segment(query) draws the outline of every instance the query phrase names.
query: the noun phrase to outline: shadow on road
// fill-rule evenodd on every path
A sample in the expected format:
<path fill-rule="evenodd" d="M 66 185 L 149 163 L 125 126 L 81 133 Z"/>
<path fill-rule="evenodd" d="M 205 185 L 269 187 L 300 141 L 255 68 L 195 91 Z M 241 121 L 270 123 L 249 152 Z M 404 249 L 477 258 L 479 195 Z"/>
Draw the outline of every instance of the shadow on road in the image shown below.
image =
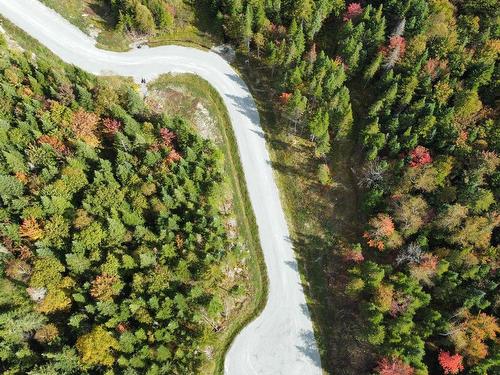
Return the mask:
<path fill-rule="evenodd" d="M 259 116 L 258 112 L 255 108 L 252 97 L 248 96 L 243 97 L 232 95 L 225 95 L 237 108 L 238 111 L 247 117 L 250 118 L 253 123 L 259 123 Z"/>
<path fill-rule="evenodd" d="M 309 330 L 305 331 L 300 332 L 301 344 L 296 346 L 298 350 L 304 354 L 316 367 L 321 368 L 321 361 L 315 344 L 315 340 L 313 331 Z"/>

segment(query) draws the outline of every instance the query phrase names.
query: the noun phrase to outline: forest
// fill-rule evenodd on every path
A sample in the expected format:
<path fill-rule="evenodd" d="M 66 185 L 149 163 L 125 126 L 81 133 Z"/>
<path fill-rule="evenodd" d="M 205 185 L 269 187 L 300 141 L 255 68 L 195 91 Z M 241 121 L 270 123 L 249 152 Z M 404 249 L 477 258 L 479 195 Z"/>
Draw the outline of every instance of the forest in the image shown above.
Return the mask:
<path fill-rule="evenodd" d="M 230 284 L 225 267 L 242 267 L 242 249 L 236 233 L 229 234 L 222 209 L 223 156 L 213 143 L 200 137 L 183 118 L 154 114 L 146 108 L 136 88 L 128 81 L 99 78 L 47 58 L 8 48 L 0 33 L 0 238 L 0 373 L 5 374 L 182 374 L 195 373 L 206 358 L 207 339 L 220 330 L 229 300 L 222 300 L 217 290 L 226 288 L 231 295 L 245 295 L 248 282 L 233 274 Z"/>
<path fill-rule="evenodd" d="M 499 308 L 498 277 L 500 234 L 498 204 L 500 193 L 500 127 L 498 121 L 500 8 L 495 0 L 473 1 L 430 0 L 345 2 L 340 0 L 268 1 L 212 0 L 212 9 L 228 39 L 271 71 L 274 77 L 274 108 L 281 113 L 281 126 L 314 140 L 316 155 L 322 162 L 318 171 L 320 182 L 328 186 L 335 182 L 335 171 L 328 165 L 336 146 L 351 144 L 352 168 L 361 197 L 359 206 L 360 230 L 354 241 L 338 241 L 333 251 L 342 256 L 346 272 L 345 299 L 355 301 L 363 326 L 355 340 L 365 342 L 369 351 L 364 372 L 384 375 L 401 374 L 494 374 L 500 371 L 499 328 L 497 320 Z M 328 348 L 323 360 L 332 372 L 337 365 L 328 361 Z"/>
<path fill-rule="evenodd" d="M 266 99 L 283 131 L 313 141 L 317 172 L 315 177 L 324 190 L 333 190 L 340 176 L 335 159 L 346 159 L 355 184 L 346 187 L 355 192 L 356 231 L 331 235 L 328 257 L 340 260 L 342 271 L 332 276 L 335 282 L 321 286 L 329 296 L 343 289 L 334 309 L 350 306 L 359 324 L 356 334 L 345 339 L 363 349 L 362 358 L 352 356 L 339 363 L 332 337 L 322 337 L 322 366 L 330 373 L 396 375 L 459 374 L 493 375 L 500 372 L 499 314 L 500 180 L 499 68 L 500 7 L 497 0 L 200 0 L 188 2 L 208 10 L 223 38 L 237 48 L 240 60 L 266 77 Z M 80 71 L 52 72 L 48 64 L 3 50 L 0 62 L 1 80 L 0 131 L 3 162 L 0 172 L 2 286 L 0 296 L 0 334 L 8 338 L 0 347 L 1 366 L 10 373 L 81 373 L 82 369 L 127 368 L 128 373 L 195 373 L 200 354 L 193 350 L 202 329 L 200 315 L 220 315 L 221 303 L 200 286 L 209 268 L 232 246 L 223 229 L 216 208 L 217 183 L 221 178 L 217 152 L 187 129 L 182 119 L 148 118 L 134 91 L 116 92 Z M 115 26 L 119 31 L 148 34 L 169 28 L 176 18 L 175 0 L 105 0 L 113 12 Z M 91 350 L 96 339 L 102 343 L 99 350 Z M 105 198 L 120 195 L 122 203 Z M 320 321 L 316 334 L 326 333 Z M 173 322 L 159 329 L 162 320 Z"/>

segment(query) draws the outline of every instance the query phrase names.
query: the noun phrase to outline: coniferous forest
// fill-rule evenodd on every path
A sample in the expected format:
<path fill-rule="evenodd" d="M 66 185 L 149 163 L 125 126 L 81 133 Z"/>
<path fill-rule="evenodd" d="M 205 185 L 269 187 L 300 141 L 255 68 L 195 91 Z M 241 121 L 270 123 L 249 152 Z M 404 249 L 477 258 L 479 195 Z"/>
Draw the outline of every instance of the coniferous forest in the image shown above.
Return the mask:
<path fill-rule="evenodd" d="M 224 301 L 212 293 L 214 284 L 231 288 L 223 282 L 225 276 L 219 268 L 222 259 L 241 250 L 234 236 L 229 237 L 219 210 L 223 162 L 221 154 L 210 141 L 201 139 L 183 119 L 149 115 L 140 96 L 130 83 L 98 79 L 75 68 L 60 66 L 47 59 L 8 49 L 3 40 L 0 49 L 0 137 L 1 141 L 0 194 L 0 273 L 0 369 L 3 374 L 78 374 L 86 373 L 179 374 L 195 373 L 201 362 L 201 341 L 206 331 L 213 332 L 224 310 Z M 243 281 L 232 292 L 241 293 L 246 287 Z"/>
<path fill-rule="evenodd" d="M 350 143 L 352 152 L 343 156 L 359 161 L 353 168 L 361 199 L 359 210 L 364 220 L 357 242 L 338 242 L 334 251 L 343 255 L 346 271 L 345 298 L 356 302 L 363 323 L 358 336 L 351 339 L 366 344 L 372 357 L 364 371 L 385 374 L 493 374 L 500 371 L 499 330 L 497 319 L 500 303 L 498 289 L 498 253 L 500 238 L 498 203 L 500 195 L 500 127 L 498 122 L 500 7 L 496 0 L 472 1 L 427 0 L 345 2 L 340 0 L 266 1 L 215 1 L 211 2 L 226 37 L 268 66 L 275 76 L 275 106 L 281 113 L 281 125 L 315 141 L 317 156 L 326 161 L 317 175 L 326 186 L 332 181 L 328 160 L 336 145 Z M 339 370 L 333 362 L 331 370 L 350 373 L 349 369 Z"/>
<path fill-rule="evenodd" d="M 330 373 L 395 375 L 464 374 L 491 375 L 500 373 L 499 312 L 500 183 L 499 64 L 500 42 L 500 5 L 497 0 L 202 0 L 186 2 L 208 13 L 223 39 L 235 46 L 246 70 L 257 69 L 268 78 L 262 88 L 282 130 L 312 140 L 319 167 L 316 177 L 325 190 L 337 184 L 333 159 L 348 159 L 353 185 L 343 187 L 355 191 L 356 231 L 330 238 L 332 258 L 341 263 L 335 282 L 321 287 L 330 294 L 340 293 L 330 310 L 349 308 L 358 326 L 349 346 L 362 348 L 362 355 L 338 361 L 332 337 L 321 337 L 322 366 Z M 118 373 L 179 374 L 196 373 L 201 359 L 197 347 L 204 315 L 218 315 L 223 303 L 202 287 L 209 271 L 234 244 L 227 238 L 217 210 L 217 187 L 222 178 L 218 151 L 191 131 L 182 119 L 149 116 L 137 94 L 130 87 L 116 90 L 77 69 L 53 70 L 47 61 L 36 61 L 3 48 L 0 57 L 0 144 L 1 148 L 0 187 L 1 284 L 0 305 L 0 368 L 11 373 L 50 374 L 95 372 L 110 368 Z M 171 28 L 176 19 L 175 0 L 107 0 L 117 31 L 151 34 Z M 326 335 L 320 321 L 317 334 Z"/>

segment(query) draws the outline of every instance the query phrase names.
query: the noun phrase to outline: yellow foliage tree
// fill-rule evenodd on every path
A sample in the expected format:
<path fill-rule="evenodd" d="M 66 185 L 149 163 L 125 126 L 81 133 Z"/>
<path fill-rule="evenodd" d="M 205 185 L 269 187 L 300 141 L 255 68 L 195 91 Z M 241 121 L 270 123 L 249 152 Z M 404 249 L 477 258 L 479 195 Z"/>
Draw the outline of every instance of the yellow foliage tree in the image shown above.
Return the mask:
<path fill-rule="evenodd" d="M 488 347 L 484 341 L 491 339 L 495 339 L 500 330 L 495 317 L 482 313 L 474 315 L 467 311 L 462 313 L 463 320 L 452 328 L 451 338 L 454 343 L 457 350 L 467 358 L 469 363 L 473 364 L 486 357 L 488 353 Z"/>
<path fill-rule="evenodd" d="M 38 341 L 42 343 L 49 343 L 51 342 L 58 337 L 59 333 L 58 329 L 54 324 L 50 323 L 45 325 L 44 325 L 37 330 L 34 336 L 34 338 Z"/>
<path fill-rule="evenodd" d="M 71 300 L 68 296 L 66 290 L 70 288 L 74 285 L 74 281 L 69 277 L 63 277 L 62 273 L 66 269 L 57 258 L 49 256 L 46 257 L 39 257 L 35 259 L 33 272 L 29 283 L 31 288 L 47 288 L 47 293 L 36 307 L 36 310 L 42 313 L 47 314 L 68 309 L 71 305 Z"/>
<path fill-rule="evenodd" d="M 63 311 L 67 309 L 71 306 L 71 300 L 62 289 L 49 289 L 47 294 L 40 303 L 36 306 L 36 310 L 41 313 L 46 314 L 53 313 L 59 311 Z"/>
<path fill-rule="evenodd" d="M 90 332 L 78 338 L 76 344 L 77 349 L 79 352 L 83 363 L 91 365 L 101 365 L 110 367 L 114 364 L 115 359 L 112 353 L 113 349 L 118 349 L 118 341 L 107 331 L 101 326 L 97 326 Z"/>

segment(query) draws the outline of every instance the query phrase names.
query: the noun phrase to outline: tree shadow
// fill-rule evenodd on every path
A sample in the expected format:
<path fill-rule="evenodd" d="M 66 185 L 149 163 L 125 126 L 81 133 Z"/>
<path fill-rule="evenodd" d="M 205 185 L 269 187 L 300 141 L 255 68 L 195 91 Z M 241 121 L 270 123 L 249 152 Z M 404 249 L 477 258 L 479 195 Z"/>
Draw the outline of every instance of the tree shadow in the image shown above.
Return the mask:
<path fill-rule="evenodd" d="M 258 135 L 260 137 L 264 139 L 266 138 L 265 135 L 265 133 L 261 130 L 258 131 L 256 130 L 251 129 L 251 131 Z"/>
<path fill-rule="evenodd" d="M 226 73 L 225 75 L 238 85 L 241 88 L 246 91 L 249 89 L 243 80 L 243 79 L 236 74 L 228 74 Z"/>
<path fill-rule="evenodd" d="M 271 145 L 273 149 L 278 150 L 284 150 L 289 148 L 290 146 L 289 144 L 283 141 L 278 139 L 275 137 L 270 137 L 268 140 L 268 141 Z"/>
<path fill-rule="evenodd" d="M 315 344 L 316 343 L 315 339 L 314 332 L 310 330 L 302 330 L 300 333 L 300 338 L 301 340 L 300 345 L 296 345 L 297 349 L 305 355 L 316 367 L 321 369 L 321 362 L 320 358 L 319 353 Z"/>
<path fill-rule="evenodd" d="M 103 20 L 107 27 L 110 29 L 114 28 L 117 22 L 115 15 L 110 6 L 107 2 L 91 2 L 87 4 L 87 8 L 90 10 L 96 15 Z"/>
<path fill-rule="evenodd" d="M 234 103 L 238 111 L 250 119 L 252 123 L 257 124 L 260 122 L 259 115 L 254 102 L 250 95 L 243 97 L 232 95 L 224 95 Z"/>
<path fill-rule="evenodd" d="M 298 267 L 297 262 L 293 261 L 285 261 L 285 264 L 289 267 L 295 271 L 298 271 Z"/>
<path fill-rule="evenodd" d="M 301 172 L 299 168 L 294 166 L 289 165 L 282 163 L 275 162 L 268 160 L 267 163 L 270 164 L 273 169 L 286 174 L 291 175 L 295 175 L 300 176 Z"/>
<path fill-rule="evenodd" d="M 302 312 L 306 317 L 310 317 L 310 312 L 308 307 L 307 304 L 300 304 L 300 308 Z"/>
<path fill-rule="evenodd" d="M 294 247 L 300 272 L 308 276 L 303 288 L 307 298 L 307 305 L 300 306 L 305 315 L 310 314 L 315 325 L 317 343 L 319 348 L 325 355 L 322 355 L 324 369 L 332 371 L 335 369 L 335 374 L 355 375 L 368 373 L 373 360 L 369 345 L 356 338 L 361 337 L 364 323 L 360 316 L 359 305 L 356 301 L 351 300 L 344 292 L 347 279 L 346 265 L 337 249 L 338 240 L 332 236 L 327 236 L 323 238 L 302 233 L 295 233 Z M 303 349 L 307 352 L 307 345 L 303 345 Z"/>

